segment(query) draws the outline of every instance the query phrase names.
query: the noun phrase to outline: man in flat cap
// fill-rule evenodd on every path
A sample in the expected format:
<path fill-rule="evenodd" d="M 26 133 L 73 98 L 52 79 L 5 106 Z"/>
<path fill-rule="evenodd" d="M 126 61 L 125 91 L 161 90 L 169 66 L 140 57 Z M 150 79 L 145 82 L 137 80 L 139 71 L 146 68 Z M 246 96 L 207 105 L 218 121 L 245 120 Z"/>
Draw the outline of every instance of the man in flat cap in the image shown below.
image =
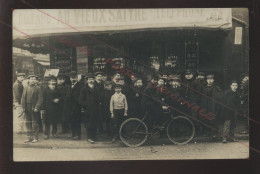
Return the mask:
<path fill-rule="evenodd" d="M 40 115 L 39 112 L 42 106 L 43 100 L 42 92 L 39 86 L 36 85 L 36 82 L 37 76 L 33 75 L 29 75 L 28 77 L 29 81 L 29 85 L 24 89 L 23 94 L 21 100 L 21 104 L 25 112 L 26 120 L 26 125 L 28 133 L 28 135 L 27 133 L 28 139 L 24 142 L 30 142 L 34 143 L 38 142 L 39 126 L 40 119 Z"/>
<path fill-rule="evenodd" d="M 238 86 L 238 82 L 236 81 L 231 81 L 230 85 L 230 89 L 226 90 L 224 94 L 224 103 L 226 107 L 223 107 L 224 111 L 223 113 L 225 122 L 224 120 L 223 133 L 223 141 L 221 142 L 225 143 L 228 141 L 226 140 L 232 141 L 236 141 L 234 138 L 234 132 L 236 125 L 237 112 L 238 112 L 240 105 L 240 99 L 239 95 L 237 91 Z"/>
<path fill-rule="evenodd" d="M 85 117 L 87 133 L 87 140 L 88 142 L 93 144 L 96 139 L 98 123 L 99 119 L 97 113 L 98 113 L 99 105 L 99 101 L 97 96 L 97 92 L 95 89 L 95 84 L 94 86 L 95 79 L 94 75 L 90 73 L 86 76 L 87 84 L 81 89 L 80 94 L 79 101 L 81 105 L 81 106 L 85 111 Z"/>
<path fill-rule="evenodd" d="M 18 121 L 17 128 L 17 133 L 19 134 L 24 132 L 24 113 L 21 105 L 21 101 L 23 90 L 24 88 L 22 83 L 24 79 L 25 75 L 25 73 L 17 73 L 17 79 L 13 85 L 13 98 L 14 110 L 15 108 L 14 112 L 17 119 L 13 119 Z"/>
<path fill-rule="evenodd" d="M 216 115 L 212 120 L 209 120 L 201 116 L 199 117 L 201 121 L 202 121 L 209 126 L 213 127 L 211 128 L 209 128 L 204 125 L 201 131 L 204 136 L 211 136 L 214 140 L 217 136 L 217 132 L 218 133 L 215 129 L 219 130 L 218 129 L 221 113 L 220 114 L 221 108 L 221 106 L 216 102 L 222 102 L 223 93 L 220 87 L 217 85 L 215 83 L 214 76 L 215 78 L 214 74 L 211 73 L 206 76 L 207 85 L 205 86 L 204 87 L 202 91 L 201 104 L 201 108 L 206 110 L 206 112 L 210 112 Z"/>
<path fill-rule="evenodd" d="M 79 102 L 80 90 L 81 90 L 83 86 L 78 81 L 77 73 L 74 71 L 72 71 L 69 76 L 70 76 L 71 85 L 69 86 L 65 97 L 64 104 L 64 114 L 65 118 L 69 120 L 72 132 L 72 137 L 74 140 L 78 140 L 81 139 L 81 106 Z"/>

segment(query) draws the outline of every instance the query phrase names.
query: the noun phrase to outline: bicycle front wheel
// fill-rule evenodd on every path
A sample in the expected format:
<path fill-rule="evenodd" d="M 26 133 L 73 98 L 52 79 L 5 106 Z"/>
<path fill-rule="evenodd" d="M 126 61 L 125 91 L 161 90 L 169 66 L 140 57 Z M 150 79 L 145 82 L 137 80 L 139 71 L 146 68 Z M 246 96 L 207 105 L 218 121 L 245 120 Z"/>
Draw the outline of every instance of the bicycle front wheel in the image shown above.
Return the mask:
<path fill-rule="evenodd" d="M 126 120 L 121 124 L 121 125 L 119 133 L 121 141 L 126 145 L 130 147 L 137 147 L 142 145 L 147 139 L 148 134 L 148 130 L 146 125 L 144 122 L 137 118 L 131 118 Z"/>
<path fill-rule="evenodd" d="M 172 141 L 174 144 L 181 145 L 189 143 L 193 138 L 195 134 L 195 129 L 192 121 L 188 118 L 184 116 L 178 116 L 174 118 L 173 118 L 168 125 L 167 130 L 167 135 L 170 141 Z"/>

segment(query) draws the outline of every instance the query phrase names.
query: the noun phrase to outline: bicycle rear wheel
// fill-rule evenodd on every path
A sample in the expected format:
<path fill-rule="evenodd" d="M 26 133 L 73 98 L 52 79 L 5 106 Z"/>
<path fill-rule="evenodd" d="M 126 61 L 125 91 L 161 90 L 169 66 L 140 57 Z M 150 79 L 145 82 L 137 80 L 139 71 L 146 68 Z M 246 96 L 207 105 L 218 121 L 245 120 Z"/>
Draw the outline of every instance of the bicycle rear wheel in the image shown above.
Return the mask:
<path fill-rule="evenodd" d="M 146 126 L 144 122 L 137 118 L 132 118 L 125 120 L 121 125 L 119 133 L 120 137 L 120 138 L 124 144 L 130 147 L 136 147 L 140 146 L 147 140 L 148 132 L 147 126 Z"/>
<path fill-rule="evenodd" d="M 168 125 L 167 130 L 167 135 L 170 141 L 172 141 L 174 144 L 181 145 L 189 143 L 193 138 L 195 134 L 195 129 L 192 121 L 188 118 L 184 116 L 177 116 L 172 119 Z"/>

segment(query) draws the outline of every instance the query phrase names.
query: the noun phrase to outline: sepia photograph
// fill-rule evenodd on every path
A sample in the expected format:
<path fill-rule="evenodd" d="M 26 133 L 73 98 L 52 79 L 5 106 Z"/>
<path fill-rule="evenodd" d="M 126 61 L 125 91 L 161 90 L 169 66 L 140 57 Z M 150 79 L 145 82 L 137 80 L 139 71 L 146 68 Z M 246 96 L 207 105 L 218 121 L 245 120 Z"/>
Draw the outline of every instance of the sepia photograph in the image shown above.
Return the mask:
<path fill-rule="evenodd" d="M 249 12 L 247 8 L 124 8 L 120 9 L 14 9 L 12 16 L 12 71 L 13 111 L 13 158 L 14 162 L 37 161 L 94 161 L 127 160 L 186 160 L 209 159 L 249 159 L 249 150 L 257 150 L 249 147 L 249 128 L 252 123 L 259 125 L 257 121 L 250 118 L 249 111 Z"/>

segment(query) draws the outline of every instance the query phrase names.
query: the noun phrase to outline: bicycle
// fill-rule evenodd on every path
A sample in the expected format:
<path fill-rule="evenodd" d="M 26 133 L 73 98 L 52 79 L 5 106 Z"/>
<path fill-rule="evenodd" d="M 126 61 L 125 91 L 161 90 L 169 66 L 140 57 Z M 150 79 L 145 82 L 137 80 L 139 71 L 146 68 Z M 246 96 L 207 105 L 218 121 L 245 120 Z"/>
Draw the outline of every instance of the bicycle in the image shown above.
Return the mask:
<path fill-rule="evenodd" d="M 168 118 L 164 121 L 158 126 L 153 126 L 148 132 L 148 128 L 145 122 L 146 117 L 145 115 L 142 119 L 136 118 L 129 118 L 122 123 L 120 127 L 119 134 L 121 140 L 126 146 L 133 147 L 137 147 L 143 145 L 146 141 L 149 135 L 154 138 L 156 138 L 160 137 L 161 132 L 165 130 L 166 128 L 168 139 L 173 143 L 179 145 L 183 145 L 189 143 L 193 138 L 195 134 L 195 128 L 193 122 L 188 118 L 184 116 L 175 116 L 172 111 L 171 111 L 168 107 L 164 113 L 167 117 Z"/>

